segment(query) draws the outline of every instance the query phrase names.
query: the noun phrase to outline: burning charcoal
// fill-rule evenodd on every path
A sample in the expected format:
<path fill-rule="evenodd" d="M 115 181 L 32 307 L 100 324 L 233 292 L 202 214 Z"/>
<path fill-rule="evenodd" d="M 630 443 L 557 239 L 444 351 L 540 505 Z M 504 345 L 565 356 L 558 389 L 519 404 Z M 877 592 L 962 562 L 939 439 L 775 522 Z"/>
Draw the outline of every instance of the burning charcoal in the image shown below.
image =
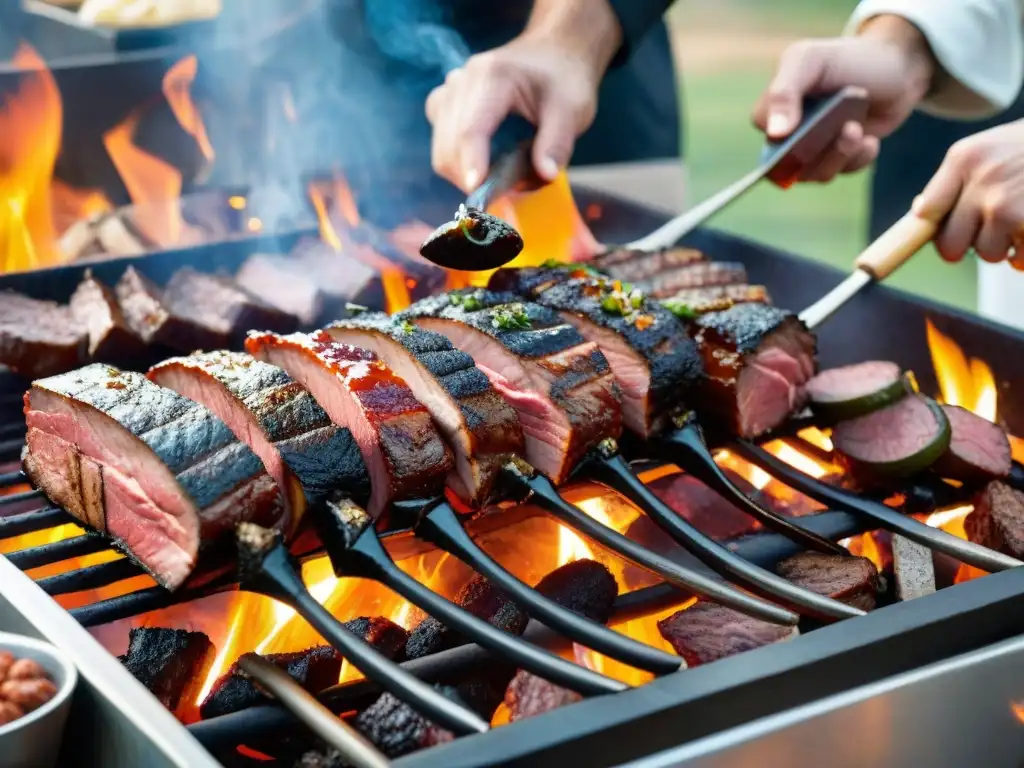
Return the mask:
<path fill-rule="evenodd" d="M 353 725 L 388 757 L 395 758 L 424 748 L 451 741 L 454 737 L 449 731 L 439 728 L 389 693 L 385 693 L 373 704 L 355 718 Z M 438 687 L 442 692 L 454 700 L 461 701 L 457 691 L 448 687 Z"/>
<path fill-rule="evenodd" d="M 179 705 L 191 706 L 215 659 L 215 648 L 205 633 L 165 628 L 140 627 L 131 630 L 129 634 L 129 645 L 127 653 L 119 659 L 129 671 L 172 713 L 179 714 Z"/>
<path fill-rule="evenodd" d="M 406 644 L 409 639 L 409 633 L 402 627 L 383 617 L 360 617 L 344 623 L 345 627 L 391 660 L 401 661 L 404 657 Z"/>
<path fill-rule="evenodd" d="M 708 663 L 743 652 L 796 637 L 800 633 L 796 627 L 780 626 L 746 616 L 726 607 L 702 601 L 691 607 L 680 611 L 657 623 L 661 634 L 685 660 L 688 666 L 692 667 Z"/>
<path fill-rule="evenodd" d="M 183 267 L 173 274 L 164 291 L 163 300 L 168 312 L 173 315 L 183 317 L 211 331 L 231 343 L 241 344 L 250 329 L 256 329 L 287 333 L 297 330 L 298 318 L 268 305 L 226 277 L 200 272 L 189 267 Z"/>
<path fill-rule="evenodd" d="M 27 378 L 44 377 L 72 370 L 83 362 L 86 356 L 88 340 L 86 329 L 78 324 L 69 308 L 49 301 L 38 301 L 11 291 L 0 291 L 0 364 Z"/>
<path fill-rule="evenodd" d="M 323 308 L 324 298 L 315 273 L 303 271 L 296 261 L 284 256 L 255 254 L 244 262 L 235 276 L 235 282 L 250 293 L 279 310 L 298 317 L 303 325 L 312 326 L 320 316 Z"/>
<path fill-rule="evenodd" d="M 90 357 L 95 361 L 114 363 L 134 363 L 146 351 L 142 341 L 129 327 L 112 290 L 98 280 L 87 270 L 84 279 L 80 282 L 70 300 L 70 308 L 77 323 L 87 330 L 89 338 L 88 351 Z"/>
<path fill-rule="evenodd" d="M 557 686 L 525 670 L 520 669 L 506 690 L 504 702 L 509 711 L 509 718 L 511 722 L 541 714 L 581 700 L 581 696 L 573 691 Z"/>
<path fill-rule="evenodd" d="M 593 560 L 581 559 L 562 566 L 550 573 L 534 586 L 536 590 L 568 609 L 599 623 L 607 623 L 614 610 L 614 603 L 618 593 L 618 585 L 614 577 L 606 566 Z"/>
<path fill-rule="evenodd" d="M 786 559 L 776 566 L 777 573 L 784 578 L 810 590 L 866 611 L 872 610 L 876 605 L 877 596 L 883 589 L 884 584 L 874 564 L 866 558 L 808 552 L 803 552 Z"/>
<path fill-rule="evenodd" d="M 1024 557 L 1024 494 L 999 481 L 991 481 L 977 496 L 974 503 L 974 510 L 964 519 L 964 529 L 970 541 L 1015 557 Z"/>
<path fill-rule="evenodd" d="M 163 291 L 133 267 L 129 266 L 115 287 L 115 293 L 126 321 L 131 329 L 147 344 L 163 346 L 186 353 L 199 349 L 216 349 L 227 345 L 227 338 L 218 332 L 171 310 L 165 305 Z"/>
<path fill-rule="evenodd" d="M 338 682 L 343 659 L 331 646 L 318 646 L 303 651 L 264 655 L 266 659 L 286 672 L 309 692 L 318 692 Z M 200 706 L 200 714 L 204 720 L 242 710 L 261 702 L 265 697 L 250 678 L 241 671 L 236 661 L 227 672 L 216 681 L 210 693 Z"/>
<path fill-rule="evenodd" d="M 525 630 L 529 617 L 500 589 L 491 585 L 484 577 L 477 575 L 459 591 L 453 601 L 469 612 L 499 628 L 519 636 Z M 463 638 L 433 617 L 428 617 L 411 632 L 406 648 L 406 658 L 414 659 L 450 648 L 463 642 Z"/>

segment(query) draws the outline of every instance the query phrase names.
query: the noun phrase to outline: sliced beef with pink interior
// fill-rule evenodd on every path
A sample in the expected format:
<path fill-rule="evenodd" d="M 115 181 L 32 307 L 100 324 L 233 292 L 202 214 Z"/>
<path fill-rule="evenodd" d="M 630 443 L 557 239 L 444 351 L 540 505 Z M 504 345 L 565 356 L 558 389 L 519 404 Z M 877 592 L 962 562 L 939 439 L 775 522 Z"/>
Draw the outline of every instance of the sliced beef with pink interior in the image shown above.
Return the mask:
<path fill-rule="evenodd" d="M 523 719 L 539 715 L 582 700 L 579 694 L 556 685 L 521 668 L 509 684 L 505 694 L 504 703 L 508 710 L 510 723 Z"/>
<path fill-rule="evenodd" d="M 1024 494 L 999 481 L 992 481 L 974 498 L 974 510 L 964 519 L 964 529 L 970 541 L 1018 558 L 1024 557 Z"/>
<path fill-rule="evenodd" d="M 606 358 L 595 343 L 586 341 L 572 326 L 564 322 L 555 311 L 530 303 L 503 304 L 470 312 L 462 304 L 439 308 L 436 303 L 425 306 L 414 305 L 402 314 L 422 327 L 447 336 L 456 347 L 472 357 L 491 382 L 516 411 L 524 431 L 526 460 L 557 484 L 564 481 L 581 458 L 604 438 L 617 438 L 621 431 L 621 412 L 618 389 Z"/>
<path fill-rule="evenodd" d="M 85 361 L 88 342 L 87 330 L 76 321 L 70 308 L 47 301 L 39 301 L 11 291 L 0 291 L 0 364 L 27 378 L 53 375 L 71 370 Z"/>
<path fill-rule="evenodd" d="M 707 261 L 707 257 L 699 251 L 684 247 L 671 247 L 651 251 L 623 248 L 616 248 L 594 258 L 593 265 L 606 272 L 614 278 L 629 281 L 638 281 L 650 278 L 667 271 Z"/>
<path fill-rule="evenodd" d="M 666 426 L 672 411 L 694 393 L 703 374 L 700 354 L 681 323 L 671 312 L 637 292 L 628 292 L 620 283 L 604 279 L 584 278 L 561 282 L 534 296 L 536 302 L 559 312 L 562 319 L 575 327 L 586 340 L 597 344 L 610 365 L 621 392 L 623 420 L 627 428 L 646 439 Z"/>
<path fill-rule="evenodd" d="M 308 391 L 280 368 L 260 361 L 245 353 L 216 351 L 169 359 L 150 370 L 148 375 L 151 380 L 207 407 L 227 424 L 239 439 L 247 444 L 261 459 L 284 493 L 293 528 L 300 520 L 308 503 L 319 503 L 330 491 L 341 490 L 362 504 L 369 496 L 369 476 L 350 430 L 336 425 Z"/>
<path fill-rule="evenodd" d="M 689 667 L 708 663 L 753 649 L 794 638 L 800 633 L 796 627 L 777 625 L 747 616 L 731 609 L 712 603 L 701 601 L 658 622 L 659 631 L 662 636 L 686 662 Z"/>
<path fill-rule="evenodd" d="M 282 368 L 309 390 L 335 423 L 346 427 L 352 432 L 370 474 L 371 494 L 367 510 L 375 520 L 380 518 L 392 500 L 432 496 L 440 492 L 454 464 L 451 452 L 441 438 L 428 411 L 414 396 L 405 381 L 394 373 L 372 352 L 335 341 L 323 330 L 310 334 L 281 335 L 252 332 L 246 343 L 247 350 L 257 358 Z"/>
<path fill-rule="evenodd" d="M 950 423 L 951 435 L 949 447 L 941 459 L 936 463 L 935 468 L 941 475 L 967 483 L 983 482 L 987 480 L 1008 477 L 1012 468 L 1012 458 L 1010 442 L 1006 432 L 999 426 L 959 406 L 943 405 L 942 409 Z"/>
<path fill-rule="evenodd" d="M 866 611 L 874 610 L 883 585 L 875 565 L 867 558 L 809 552 L 803 552 L 785 559 L 776 566 L 776 572 L 784 578 L 810 590 Z"/>
<path fill-rule="evenodd" d="M 147 350 L 141 339 L 129 326 L 112 290 L 87 271 L 85 276 L 76 289 L 70 300 L 70 307 L 76 321 L 87 330 L 89 338 L 88 355 L 94 361 L 137 365 Z"/>
<path fill-rule="evenodd" d="M 501 469 L 511 457 L 523 453 L 523 433 L 515 411 L 492 387 L 487 377 L 467 354 L 454 348 L 448 338 L 419 328 L 408 321 L 396 320 L 381 312 L 333 324 L 325 329 L 332 338 L 373 352 L 404 380 L 418 400 L 426 406 L 455 454 L 455 471 L 448 477 L 448 485 L 461 499 L 476 504 L 485 502 Z"/>
<path fill-rule="evenodd" d="M 747 275 L 745 267 L 741 263 L 725 262 L 699 262 L 659 273 L 647 279 L 635 282 L 635 286 L 651 296 L 658 298 L 670 297 L 682 290 L 734 284 L 747 284 Z"/>
<path fill-rule="evenodd" d="M 34 382 L 24 399 L 28 432 L 24 466 L 33 483 L 78 520 L 111 536 L 162 584 L 171 590 L 181 585 L 194 568 L 201 546 L 232 532 L 238 522 L 251 521 L 267 527 L 282 527 L 285 518 L 279 488 L 264 470 L 259 458 L 235 437 L 224 422 L 203 406 L 153 383 L 144 376 L 95 363 L 77 371 Z"/>
<path fill-rule="evenodd" d="M 285 333 L 297 330 L 299 318 L 268 305 L 227 277 L 200 272 L 189 267 L 183 267 L 174 273 L 164 290 L 163 301 L 171 315 L 182 317 L 208 329 L 227 340 L 227 344 L 241 344 L 249 329 L 254 329 Z"/>
<path fill-rule="evenodd" d="M 685 307 L 693 314 L 697 315 L 727 309 L 736 304 L 747 303 L 756 303 L 771 304 L 771 298 L 765 286 L 742 284 L 737 284 L 683 289 L 664 299 L 665 303 Z"/>
<path fill-rule="evenodd" d="M 229 342 L 227 336 L 188 317 L 176 313 L 164 303 L 164 291 L 130 265 L 115 286 L 115 293 L 126 322 L 133 332 L 147 344 L 166 347 L 179 352 L 190 352 L 197 349 L 210 349 L 227 346 Z"/>
<path fill-rule="evenodd" d="M 816 338 L 795 315 L 784 310 L 757 303 L 745 303 L 720 311 L 703 314 L 689 324 L 691 333 L 702 354 L 705 372 L 699 395 L 700 405 L 736 434 L 746 437 L 755 437 L 777 427 L 805 404 L 804 385 L 815 373 Z"/>

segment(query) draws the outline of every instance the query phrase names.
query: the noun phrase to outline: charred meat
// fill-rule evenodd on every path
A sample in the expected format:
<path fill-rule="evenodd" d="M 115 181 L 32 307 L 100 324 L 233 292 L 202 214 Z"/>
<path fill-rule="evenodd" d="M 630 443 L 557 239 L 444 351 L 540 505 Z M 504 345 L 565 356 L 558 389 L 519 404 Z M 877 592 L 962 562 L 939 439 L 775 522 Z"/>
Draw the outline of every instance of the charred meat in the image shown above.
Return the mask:
<path fill-rule="evenodd" d="M 579 460 L 603 438 L 619 436 L 621 429 L 619 394 L 606 358 L 594 343 L 586 341 L 572 326 L 563 322 L 556 312 L 536 304 L 516 303 L 480 308 L 474 303 L 449 304 L 439 308 L 436 302 L 426 305 L 414 305 L 402 316 L 415 319 L 415 324 L 448 337 L 456 347 L 469 355 L 516 411 L 525 436 L 525 459 L 557 484 L 565 480 Z"/>
<path fill-rule="evenodd" d="M 163 585 L 171 590 L 181 585 L 194 568 L 201 543 L 208 543 L 233 530 L 236 522 L 251 521 L 270 528 L 284 525 L 283 504 L 276 483 L 267 475 L 257 455 L 236 439 L 226 424 L 207 409 L 137 374 L 95 363 L 73 372 L 36 381 L 24 397 L 28 432 L 24 468 L 36 486 L 81 522 L 114 538 Z"/>
<path fill-rule="evenodd" d="M 658 627 L 661 634 L 685 660 L 688 666 L 692 667 L 708 663 L 749 650 L 793 638 L 798 634 L 797 628 L 777 625 L 741 614 L 731 609 L 711 603 L 701 601 L 689 608 L 684 609 L 659 622 Z"/>
<path fill-rule="evenodd" d="M 129 326 L 113 291 L 87 271 L 84 279 L 80 282 L 70 300 L 70 308 L 77 323 L 88 331 L 88 352 L 90 359 L 97 362 L 120 363 L 136 362 L 146 349 L 140 337 Z"/>
<path fill-rule="evenodd" d="M 694 315 L 727 309 L 736 304 L 749 303 L 771 304 L 771 299 L 766 287 L 761 285 L 732 284 L 728 285 L 683 289 L 661 300 L 664 304 L 685 307 Z"/>
<path fill-rule="evenodd" d="M 119 659 L 129 672 L 134 676 L 171 712 L 181 716 L 180 707 L 192 706 L 214 661 L 216 653 L 213 645 L 205 633 L 157 627 L 141 627 L 130 630 L 128 651 Z"/>
<path fill-rule="evenodd" d="M 538 715 L 583 700 L 579 694 L 553 684 L 542 678 L 525 670 L 519 670 L 507 688 L 504 701 L 509 713 L 510 722 Z"/>
<path fill-rule="evenodd" d="M 257 360 L 245 353 L 217 351 L 170 359 L 154 367 L 148 375 L 151 380 L 207 407 L 227 424 L 238 438 L 247 444 L 260 458 L 285 495 L 293 521 L 297 523 L 308 503 L 319 503 L 330 491 L 342 489 L 361 504 L 369 496 L 369 476 L 350 430 L 335 425 L 309 392 L 281 369 Z"/>
<path fill-rule="evenodd" d="M 991 481 L 975 498 L 973 511 L 964 519 L 965 531 L 970 541 L 1015 557 L 1024 557 L 1024 494 L 999 481 Z"/>
<path fill-rule="evenodd" d="M 448 485 L 461 499 L 477 504 L 485 502 L 492 489 L 498 473 L 511 456 L 523 453 L 523 434 L 516 413 L 494 389 L 486 376 L 466 353 L 454 348 L 448 338 L 383 314 L 375 314 L 333 324 L 324 329 L 333 339 L 372 351 L 406 382 L 418 400 L 425 405 L 455 454 L 455 470 L 449 475 Z"/>
<path fill-rule="evenodd" d="M 671 247 L 650 251 L 622 248 L 616 248 L 599 255 L 594 259 L 593 264 L 614 278 L 626 281 L 639 281 L 652 278 L 661 273 L 707 261 L 707 257 L 699 251 L 684 247 Z"/>
<path fill-rule="evenodd" d="M 385 693 L 373 704 L 355 718 L 353 725 L 388 757 L 395 758 L 432 746 L 451 741 L 454 737 L 452 733 L 435 725 L 411 708 L 389 693 Z M 449 697 L 462 702 L 455 688 L 439 687 L 441 691 Z"/>
<path fill-rule="evenodd" d="M 614 609 L 614 603 L 618 593 L 618 583 L 606 566 L 596 561 L 588 559 L 581 559 L 566 564 L 549 573 L 534 586 L 537 591 L 573 612 L 603 624 L 610 619 Z"/>
<path fill-rule="evenodd" d="M 665 298 L 670 297 L 683 290 L 718 286 L 747 284 L 746 268 L 741 264 L 730 262 L 698 262 L 656 274 L 647 279 L 635 282 L 636 287 L 654 298 Z"/>
<path fill-rule="evenodd" d="M 66 372 L 81 364 L 86 358 L 88 343 L 88 331 L 77 322 L 70 308 L 47 301 L 39 301 L 11 291 L 0 291 L 0 364 L 27 378 L 34 378 Z"/>
<path fill-rule="evenodd" d="M 369 644 L 389 659 L 399 661 L 405 658 L 405 648 L 409 638 L 409 633 L 402 627 L 384 617 L 360 617 L 355 619 L 345 622 L 346 628 L 365 642 Z"/>
<path fill-rule="evenodd" d="M 453 467 L 452 454 L 441 438 L 427 410 L 414 396 L 408 385 L 371 352 L 335 341 L 325 332 L 319 331 L 310 335 L 298 334 L 284 336 L 268 333 L 252 333 L 246 343 L 246 348 L 255 357 L 282 368 L 309 390 L 335 423 L 347 427 L 355 438 L 371 478 L 371 494 L 367 510 L 376 521 L 394 499 L 436 495 Z"/>
<path fill-rule="evenodd" d="M 298 318 L 303 325 L 312 326 L 321 315 L 324 305 L 324 293 L 317 280 L 317 273 L 305 270 L 296 260 L 281 255 L 255 254 L 244 262 L 234 277 L 235 282 L 249 294 L 260 297 L 263 301 L 280 311 Z"/>
<path fill-rule="evenodd" d="M 776 566 L 777 573 L 784 578 L 810 590 L 866 611 L 873 610 L 883 585 L 877 570 L 873 563 L 867 558 L 807 552 L 803 552 L 786 559 Z"/>

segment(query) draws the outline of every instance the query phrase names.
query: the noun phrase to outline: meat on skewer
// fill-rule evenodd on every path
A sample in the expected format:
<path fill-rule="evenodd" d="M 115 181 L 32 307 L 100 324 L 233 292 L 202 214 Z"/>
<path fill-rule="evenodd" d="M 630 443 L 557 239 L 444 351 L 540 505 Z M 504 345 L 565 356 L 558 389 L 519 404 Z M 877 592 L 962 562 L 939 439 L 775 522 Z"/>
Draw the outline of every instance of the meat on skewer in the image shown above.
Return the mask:
<path fill-rule="evenodd" d="M 245 353 L 216 351 L 166 360 L 148 371 L 150 379 L 208 408 L 225 422 L 239 439 L 247 444 L 261 459 L 282 490 L 293 521 L 297 522 L 304 512 L 307 503 L 317 503 L 333 490 L 343 489 L 354 499 L 364 503 L 369 494 L 369 478 L 361 455 L 349 429 L 335 425 L 309 392 L 281 369 L 257 360 Z"/>
<path fill-rule="evenodd" d="M 578 461 L 602 439 L 618 436 L 621 430 L 619 394 L 606 358 L 593 342 L 589 342 L 551 310 L 529 303 L 501 304 L 489 307 L 463 306 L 435 299 L 412 305 L 401 317 L 449 338 L 455 347 L 470 355 L 492 384 L 516 410 L 525 438 L 525 460 L 557 484 L 564 482 Z"/>
<path fill-rule="evenodd" d="M 384 513 L 391 501 L 404 498 L 431 497 L 439 493 L 453 467 L 452 453 L 441 438 L 427 410 L 413 395 L 406 383 L 396 375 L 372 352 L 337 342 L 322 330 L 309 335 L 295 334 L 284 336 L 271 333 L 251 333 L 245 347 L 255 357 L 282 368 L 309 390 L 335 423 L 348 427 L 355 439 L 371 477 L 371 493 L 367 511 L 376 520 Z"/>
<path fill-rule="evenodd" d="M 454 348 L 448 338 L 380 313 L 331 324 L 325 330 L 332 338 L 373 352 L 406 382 L 418 400 L 427 407 L 455 455 L 455 470 L 449 475 L 448 484 L 460 499 L 474 505 L 486 502 L 499 472 L 509 459 L 523 451 L 523 432 L 515 411 L 494 389 L 487 377 L 466 353 Z"/>
<path fill-rule="evenodd" d="M 236 523 L 249 520 L 274 529 L 287 524 L 279 489 L 254 452 L 237 440 L 224 422 L 205 408 L 136 374 L 97 363 L 73 372 L 36 381 L 25 396 L 27 434 L 24 466 L 34 484 L 81 522 L 114 538 L 166 588 L 175 589 L 185 581 L 195 566 L 200 546 L 233 531 Z"/>

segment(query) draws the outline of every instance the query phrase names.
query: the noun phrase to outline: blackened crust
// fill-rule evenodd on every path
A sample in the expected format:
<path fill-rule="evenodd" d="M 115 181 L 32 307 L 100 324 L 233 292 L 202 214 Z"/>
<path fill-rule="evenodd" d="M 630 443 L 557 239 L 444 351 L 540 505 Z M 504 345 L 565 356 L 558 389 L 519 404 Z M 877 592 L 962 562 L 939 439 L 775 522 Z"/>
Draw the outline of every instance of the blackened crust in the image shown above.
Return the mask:
<path fill-rule="evenodd" d="M 768 305 L 757 303 L 743 303 L 718 312 L 711 312 L 700 316 L 695 322 L 695 326 L 702 331 L 702 338 L 718 344 L 742 355 L 752 354 L 768 334 L 782 328 L 784 324 L 798 325 L 806 332 L 806 326 L 791 312 Z"/>

